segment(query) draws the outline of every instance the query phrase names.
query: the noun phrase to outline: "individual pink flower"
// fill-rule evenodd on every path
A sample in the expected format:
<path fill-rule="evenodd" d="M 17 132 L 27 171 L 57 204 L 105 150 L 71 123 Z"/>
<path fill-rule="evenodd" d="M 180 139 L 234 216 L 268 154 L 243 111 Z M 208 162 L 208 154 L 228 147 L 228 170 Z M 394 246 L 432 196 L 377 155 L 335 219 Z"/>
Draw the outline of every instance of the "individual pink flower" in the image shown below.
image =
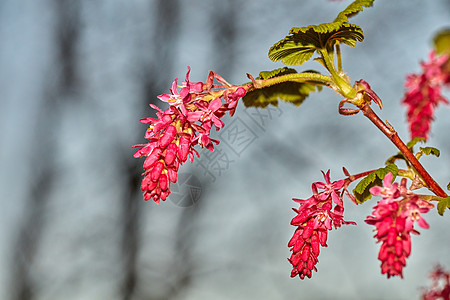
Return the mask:
<path fill-rule="evenodd" d="M 219 98 L 217 98 L 209 102 L 208 106 L 204 105 L 203 106 L 201 102 L 197 105 L 199 109 L 203 112 L 201 119 L 203 123 L 209 124 L 213 123 L 217 129 L 218 130 L 224 127 L 224 123 L 219 119 L 224 115 L 219 113 L 219 110 L 222 106 L 222 100 Z"/>
<path fill-rule="evenodd" d="M 343 197 L 338 195 L 340 189 L 344 186 L 345 180 L 335 181 L 336 182 L 331 182 L 330 177 L 330 170 L 328 170 L 326 174 L 322 172 L 324 176 L 325 180 L 325 183 L 321 182 L 317 182 L 313 184 L 313 191 L 319 189 L 324 189 L 324 190 L 321 194 L 320 198 L 327 198 L 330 196 L 335 204 L 340 205 L 338 206 L 343 206 L 342 198 Z M 315 194 L 317 194 L 317 191 L 315 191 Z"/>
<path fill-rule="evenodd" d="M 407 113 L 407 117 L 410 128 L 411 139 L 415 137 L 422 137 L 427 139 L 431 123 L 434 119 L 434 110 L 440 102 L 447 104 L 449 103 L 441 93 L 442 86 L 450 84 L 450 73 L 443 67 L 448 61 L 448 55 L 436 56 L 433 50 L 429 55 L 429 62 L 421 62 L 422 74 L 408 74 L 405 86 L 407 90 L 402 101 L 402 103 L 408 107 Z"/>
<path fill-rule="evenodd" d="M 409 232 L 415 232 L 413 227 L 415 222 L 421 227 L 425 229 L 429 229 L 429 225 L 422 216 L 422 213 L 428 212 L 434 206 L 429 202 L 421 199 L 417 196 L 413 196 L 403 203 L 403 207 L 400 215 L 406 219 L 405 230 Z"/>
<path fill-rule="evenodd" d="M 134 157 L 146 157 L 143 165 L 144 171 L 144 177 L 141 184 L 141 189 L 144 193 L 144 200 L 152 199 L 157 203 L 167 198 L 170 193 L 170 183 L 176 182 L 179 168 L 189 158 L 191 162 L 198 153 L 193 147 L 197 144 L 213 152 L 214 148 L 212 142 L 219 142 L 209 137 L 213 124 L 219 131 L 224 125 L 221 119 L 227 111 L 234 113 L 236 102 L 247 92 L 244 87 L 231 85 L 218 75 L 211 71 L 206 83 L 198 82 L 193 83 L 189 81 L 190 67 L 186 75 L 186 80 L 182 84 L 179 92 L 176 78 L 172 84 L 171 93 L 157 96 L 161 100 L 171 105 L 165 112 L 153 105 L 150 106 L 157 110 L 157 118 L 144 118 L 141 122 L 150 125 L 144 136 L 149 143 L 136 145 L 132 148 L 140 148 L 135 152 Z M 214 79 L 218 81 L 223 85 L 214 85 Z M 233 100 L 230 102 L 230 95 Z"/>
<path fill-rule="evenodd" d="M 333 227 L 337 228 L 344 224 L 357 224 L 343 220 L 343 203 L 342 198 L 343 192 L 339 191 L 344 187 L 344 180 L 331 182 L 330 177 L 330 170 L 326 174 L 322 172 L 326 182 L 316 182 L 312 184 L 313 196 L 306 200 L 298 199 L 292 199 L 300 205 L 299 209 L 293 209 L 298 214 L 291 220 L 291 225 L 298 226 L 287 246 L 291 248 L 292 254 L 289 260 L 293 267 L 291 277 L 299 276 L 302 280 L 306 277 L 311 278 L 313 271 L 317 271 L 316 265 L 318 261 L 318 256 L 320 252 L 320 246 L 327 247 L 326 241 L 328 233 Z M 319 189 L 324 189 L 320 193 Z"/>
<path fill-rule="evenodd" d="M 203 148 L 205 148 L 211 151 L 215 150 L 214 149 L 214 146 L 212 142 L 219 144 L 219 141 L 210 137 L 211 123 L 206 123 L 197 130 L 199 131 L 197 136 L 193 139 L 192 138 L 192 143 L 193 145 L 198 144 Z"/>
<path fill-rule="evenodd" d="M 370 193 L 375 196 L 381 196 L 384 201 L 390 201 L 394 199 L 399 197 L 400 193 L 400 192 L 398 188 L 398 183 L 396 183 L 392 184 L 393 174 L 390 172 L 384 177 L 383 182 L 384 187 L 376 186 L 375 186 L 370 189 Z"/>
<path fill-rule="evenodd" d="M 414 221 L 423 228 L 428 228 L 429 226 L 421 214 L 427 212 L 434 206 L 427 201 L 423 200 L 406 188 L 406 180 L 403 180 L 400 186 L 396 183 L 392 184 L 393 173 L 388 173 L 383 180 L 384 187 L 372 187 L 369 192 L 375 196 L 381 196 L 382 198 L 374 207 L 373 215 L 366 218 L 365 222 L 376 227 L 376 231 L 375 237 L 377 241 L 382 243 L 379 253 L 378 258 L 381 262 L 381 273 L 386 274 L 389 279 L 392 276 L 398 276 L 403 277 L 403 269 L 406 265 L 406 260 L 409 256 L 411 252 L 411 233 L 420 234 L 414 227 Z"/>
<path fill-rule="evenodd" d="M 226 91 L 224 94 L 224 99 L 225 99 L 228 106 L 230 116 L 233 116 L 239 99 L 245 96 L 246 92 L 247 92 L 244 88 L 240 87 L 233 91 Z"/>
<path fill-rule="evenodd" d="M 180 92 L 178 92 L 177 79 L 174 80 L 171 90 L 171 94 L 164 94 L 157 96 L 160 100 L 168 103 L 173 106 L 177 107 L 184 103 L 191 101 L 192 96 L 202 92 L 205 90 L 206 86 L 204 83 L 200 82 L 192 83 L 189 81 L 190 67 L 188 67 L 188 71 L 186 75 L 186 81 L 182 83 Z"/>

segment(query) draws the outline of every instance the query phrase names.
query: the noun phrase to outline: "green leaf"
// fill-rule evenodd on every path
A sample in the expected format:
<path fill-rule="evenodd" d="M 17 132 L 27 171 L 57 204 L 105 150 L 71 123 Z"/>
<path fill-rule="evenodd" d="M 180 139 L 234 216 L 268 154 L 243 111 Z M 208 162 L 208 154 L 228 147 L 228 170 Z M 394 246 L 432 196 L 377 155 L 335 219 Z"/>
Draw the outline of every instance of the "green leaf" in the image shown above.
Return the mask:
<path fill-rule="evenodd" d="M 309 60 L 313 56 L 314 52 L 323 49 L 331 53 L 334 51 L 334 46 L 337 42 L 345 44 L 352 47 L 356 46 L 357 41 L 362 42 L 364 38 L 362 29 L 356 25 L 348 23 L 348 17 L 352 16 L 363 10 L 363 7 L 367 7 L 372 6 L 374 0 L 356 0 L 337 16 L 334 22 L 297 28 L 295 27 L 289 31 L 289 35 L 272 46 L 269 51 L 269 58 L 274 61 L 281 60 L 284 64 L 292 66 L 296 65 L 300 65 Z"/>
<path fill-rule="evenodd" d="M 440 150 L 436 148 L 432 147 L 419 147 L 420 151 L 419 154 L 422 155 L 422 154 L 429 155 L 431 154 L 436 156 L 437 157 L 441 156 L 440 155 Z M 410 141 L 406 144 L 407 148 L 411 150 L 414 154 L 414 150 L 413 147 L 418 143 L 425 143 L 426 139 L 422 137 L 416 137 Z M 400 152 L 397 153 L 397 154 L 389 158 L 386 162 L 386 164 L 393 163 L 397 160 L 399 159 L 407 161 L 404 155 Z"/>
<path fill-rule="evenodd" d="M 363 10 L 363 7 L 371 7 L 373 4 L 374 0 L 357 0 L 350 4 L 344 11 L 340 12 L 336 19 L 335 18 L 335 22 L 349 22 L 348 18 L 355 15 L 359 12 Z"/>
<path fill-rule="evenodd" d="M 353 188 L 353 193 L 357 202 L 361 204 L 362 203 L 370 199 L 372 195 L 370 193 L 370 188 L 377 186 L 381 186 L 383 185 L 382 181 L 386 175 L 390 172 L 393 174 L 393 180 L 395 179 L 398 173 L 398 167 L 394 164 L 390 164 L 384 168 L 380 168 L 371 173 L 360 181 L 354 189 Z"/>
<path fill-rule="evenodd" d="M 425 143 L 426 141 L 426 139 L 422 137 L 416 137 L 414 138 L 410 141 L 408 142 L 406 146 L 411 150 L 415 144 L 416 145 L 418 142 Z"/>
<path fill-rule="evenodd" d="M 278 105 L 278 100 L 289 102 L 297 106 L 301 104 L 311 92 L 320 91 L 323 87 L 308 83 L 288 82 L 284 82 L 279 84 L 251 91 L 246 94 L 243 98 L 244 105 L 247 107 L 260 107 L 265 108 L 270 104 L 276 106 Z M 260 72 L 259 76 L 256 78 L 261 80 L 273 78 L 279 76 L 296 73 L 298 72 L 293 69 L 285 67 L 271 71 L 266 71 Z M 314 71 L 308 71 L 308 73 L 318 73 Z"/>
<path fill-rule="evenodd" d="M 450 197 L 448 197 L 443 199 L 438 202 L 437 207 L 438 212 L 442 217 L 444 213 L 446 208 L 450 208 Z"/>
<path fill-rule="evenodd" d="M 436 156 L 437 157 L 441 156 L 440 155 L 440 150 L 436 149 L 438 148 L 430 147 L 420 147 L 419 149 L 421 150 L 423 154 L 428 155 L 430 155 L 431 154 Z"/>
<path fill-rule="evenodd" d="M 433 43 L 434 41 L 434 45 L 437 54 L 450 54 L 450 28 L 448 28 L 441 30 L 434 38 Z"/>
<path fill-rule="evenodd" d="M 292 28 L 289 35 L 272 46 L 269 51 L 269 58 L 274 61 L 281 60 L 284 64 L 292 66 L 296 65 L 300 65 L 309 60 L 313 55 L 315 51 L 322 49 L 332 49 L 336 42 L 340 42 L 348 45 L 354 47 L 357 41 L 363 41 L 364 38 L 362 29 L 356 25 L 345 23 L 335 23 L 326 23 L 319 25 L 311 25 L 307 27 L 296 28 Z"/>
<path fill-rule="evenodd" d="M 256 79 L 261 80 L 269 79 L 280 76 L 290 74 L 294 74 L 298 72 L 296 70 L 291 68 L 283 67 L 284 68 L 280 68 L 270 71 L 261 71 Z"/>

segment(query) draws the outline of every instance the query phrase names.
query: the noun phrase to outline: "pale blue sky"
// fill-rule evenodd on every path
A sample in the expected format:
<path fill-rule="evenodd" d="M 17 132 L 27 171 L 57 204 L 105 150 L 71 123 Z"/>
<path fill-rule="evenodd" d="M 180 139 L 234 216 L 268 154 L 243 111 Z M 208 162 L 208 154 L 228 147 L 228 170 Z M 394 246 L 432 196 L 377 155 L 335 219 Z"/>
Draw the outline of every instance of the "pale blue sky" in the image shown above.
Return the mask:
<path fill-rule="evenodd" d="M 137 120 L 152 115 L 152 110 L 141 105 L 145 93 L 144 80 L 148 75 L 155 84 L 153 98 L 168 91 L 174 78 L 184 79 L 189 64 L 192 81 L 204 81 L 211 68 L 236 85 L 248 80 L 244 74 L 281 67 L 268 59 L 267 52 L 271 45 L 286 35 L 290 28 L 331 21 L 349 2 L 281 0 L 185 1 L 173 9 L 179 16 L 173 35 L 160 40 L 157 33 L 176 20 L 175 15 L 169 15 L 156 26 L 156 0 L 110 1 L 95 5 L 89 1 L 79 1 L 79 31 L 76 61 L 78 81 L 69 91 L 58 94 L 61 66 L 53 43 L 57 29 L 55 1 L 13 0 L 0 3 L 0 205 L 0 299 L 10 299 L 12 262 L 15 253 L 25 250 L 15 248 L 20 227 L 25 223 L 33 194 L 29 189 L 44 175 L 42 163 L 53 162 L 54 175 L 44 210 L 38 245 L 30 271 L 39 299 L 120 299 L 117 286 L 122 279 L 120 238 L 117 233 L 123 226 L 120 216 L 127 178 L 124 168 L 116 162 L 124 155 L 132 159 L 131 144 L 142 143 L 145 126 Z M 328 246 L 319 256 L 318 271 L 311 280 L 291 279 L 287 243 L 295 228 L 289 225 L 295 205 L 291 198 L 309 198 L 311 182 L 322 180 L 321 170 L 331 169 L 332 180 L 342 179 L 342 166 L 355 173 L 379 167 L 397 150 L 362 115 L 343 117 L 336 112 L 340 98 L 333 91 L 326 90 L 305 100 L 300 109 L 286 103 L 267 114 L 263 125 L 253 112 L 240 105 L 234 118 L 225 118 L 226 126 L 237 122 L 248 129 L 248 144 L 237 149 L 223 141 L 216 149 L 230 160 L 225 171 L 209 167 L 215 180 L 198 165 L 207 163 L 206 157 L 182 167 L 181 172 L 195 177 L 194 185 L 199 185 L 201 206 L 181 207 L 170 200 L 158 206 L 151 202 L 144 203 L 140 194 L 140 247 L 138 253 L 138 282 L 134 300 L 172 294 L 177 299 L 418 299 L 418 288 L 426 284 L 426 274 L 437 261 L 450 268 L 448 235 L 445 230 L 450 216 L 440 217 L 433 210 L 425 216 L 431 227 L 412 239 L 412 254 L 404 271 L 405 279 L 388 279 L 381 275 L 372 228 L 363 222 L 375 201 L 356 207 L 347 200 L 345 218 L 359 223 L 330 233 Z M 450 4 L 448 0 L 423 1 L 415 0 L 377 0 L 373 6 L 351 20 L 363 28 L 366 40 L 355 48 L 342 47 L 344 68 L 353 81 L 365 78 L 385 103 L 379 117 L 391 123 L 403 138 L 408 139 L 404 108 L 400 104 L 406 74 L 420 70 L 419 61 L 426 58 L 431 48 L 432 35 L 450 23 Z M 425 158 L 424 162 L 438 182 L 445 186 L 450 179 L 449 106 L 438 110 L 429 144 L 441 149 L 441 159 Z M 214 40 L 215 19 L 234 24 L 236 42 L 228 48 Z M 190 270 L 190 283 L 185 287 L 173 286 L 186 268 Z M 318 63 L 308 63 L 297 70 L 315 68 L 323 72 Z M 180 236 L 187 236 L 182 245 L 178 243 Z"/>

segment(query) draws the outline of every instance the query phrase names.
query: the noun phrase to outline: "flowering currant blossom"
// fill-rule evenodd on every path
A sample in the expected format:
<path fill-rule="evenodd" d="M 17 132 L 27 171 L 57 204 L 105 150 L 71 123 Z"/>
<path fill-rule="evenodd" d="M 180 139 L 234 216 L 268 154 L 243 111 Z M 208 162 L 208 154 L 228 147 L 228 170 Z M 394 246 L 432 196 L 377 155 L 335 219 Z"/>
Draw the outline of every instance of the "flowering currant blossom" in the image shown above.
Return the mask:
<path fill-rule="evenodd" d="M 450 74 L 444 66 L 448 63 L 448 55 L 436 56 L 433 50 L 429 55 L 429 62 L 422 62 L 421 65 L 423 72 L 422 74 L 412 74 L 408 75 L 405 85 L 407 91 L 402 102 L 408 107 L 407 117 L 410 128 L 411 138 L 420 137 L 427 139 L 430 129 L 430 125 L 434 118 L 434 109 L 442 102 L 448 104 L 448 100 L 443 97 L 441 93 L 441 86 L 450 84 Z"/>
<path fill-rule="evenodd" d="M 450 299 L 450 273 L 445 270 L 439 265 L 431 272 L 430 277 L 433 281 L 430 289 L 425 290 L 422 296 L 422 300 L 443 300 Z"/>
<path fill-rule="evenodd" d="M 406 264 L 406 260 L 409 256 L 411 252 L 411 233 L 418 234 L 420 233 L 414 229 L 414 223 L 416 220 L 420 227 L 427 229 L 429 225 L 424 219 L 421 214 L 429 211 L 434 205 L 420 198 L 406 187 L 406 179 L 403 180 L 399 186 L 397 183 L 391 184 L 393 177 L 392 173 L 388 173 L 383 180 L 384 187 L 375 186 L 369 190 L 372 195 L 383 197 L 374 207 L 373 215 L 366 218 L 365 222 L 371 225 L 375 225 L 377 231 L 374 237 L 382 244 L 379 253 L 378 258 L 381 262 L 381 274 L 387 274 L 388 279 L 392 276 L 399 276 L 403 277 L 402 271 Z"/>
<path fill-rule="evenodd" d="M 149 105 L 158 111 L 156 114 L 157 118 L 149 118 L 141 119 L 141 123 L 150 124 L 144 136 L 149 143 L 132 146 L 139 149 L 135 152 L 134 157 L 146 157 L 143 165 L 144 171 L 141 189 L 144 193 L 144 200 L 152 199 L 158 204 L 161 198 L 164 201 L 170 193 L 170 182 L 177 182 L 177 173 L 180 165 L 184 163 L 189 156 L 191 163 L 198 153 L 193 147 L 197 144 L 210 150 L 214 150 L 213 142 L 217 144 L 220 142 L 210 138 L 210 131 L 214 125 L 217 131 L 225 125 L 220 119 L 229 111 L 231 116 L 234 113 L 238 100 L 246 94 L 246 86 L 235 86 L 228 83 L 220 76 L 211 71 L 206 82 L 189 82 L 190 67 L 187 71 L 186 80 L 182 84 L 179 92 L 176 78 L 172 85 L 171 93 L 158 96 L 160 100 L 168 103 L 170 107 L 164 111 L 153 105 Z M 223 85 L 214 85 L 214 80 Z"/>
<path fill-rule="evenodd" d="M 312 184 L 313 196 L 306 200 L 298 199 L 292 199 L 300 205 L 299 209 L 292 209 L 298 214 L 291 220 L 291 225 L 297 226 L 295 233 L 288 243 L 288 247 L 291 247 L 292 255 L 288 260 L 293 266 L 291 277 L 299 276 L 302 280 L 306 277 L 311 278 L 313 270 L 317 271 L 315 266 L 318 261 L 318 256 L 320 252 L 320 246 L 327 247 L 326 241 L 328 232 L 333 227 L 337 228 L 344 224 L 357 224 L 353 222 L 348 222 L 343 220 L 343 195 L 346 190 L 345 179 L 333 182 L 330 179 L 330 170 L 326 174 L 322 172 L 326 182 L 316 182 Z M 319 189 L 324 190 L 319 193 Z"/>

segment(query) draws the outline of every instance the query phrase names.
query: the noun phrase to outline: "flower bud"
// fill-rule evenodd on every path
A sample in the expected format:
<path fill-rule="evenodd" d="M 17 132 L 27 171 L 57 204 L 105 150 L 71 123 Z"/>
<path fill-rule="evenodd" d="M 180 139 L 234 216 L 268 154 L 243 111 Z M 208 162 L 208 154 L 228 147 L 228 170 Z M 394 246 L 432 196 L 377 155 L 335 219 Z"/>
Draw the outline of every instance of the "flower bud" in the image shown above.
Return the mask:
<path fill-rule="evenodd" d="M 153 182 L 156 182 L 159 178 L 164 167 L 164 164 L 162 162 L 158 162 L 153 168 L 151 172 L 150 173 L 150 177 Z"/>
<path fill-rule="evenodd" d="M 162 191 L 166 191 L 167 190 L 169 186 L 169 182 L 166 174 L 161 174 L 159 178 L 159 185 Z"/>
<path fill-rule="evenodd" d="M 158 140 L 159 145 L 161 148 L 165 148 L 168 144 L 172 142 L 177 132 L 177 130 L 175 126 L 171 125 L 169 125 L 164 132 L 162 137 Z"/>
<path fill-rule="evenodd" d="M 183 135 L 180 139 L 178 150 L 178 156 L 182 162 L 184 162 L 188 159 L 187 158 L 189 152 L 189 149 L 190 139 L 184 136 Z"/>
<path fill-rule="evenodd" d="M 148 155 L 144 163 L 143 168 L 146 169 L 148 169 L 154 165 L 155 163 L 159 158 L 162 151 L 161 150 L 158 146 L 156 149 L 155 147 L 149 156 Z"/>
<path fill-rule="evenodd" d="M 166 151 L 165 158 L 165 162 L 167 166 L 171 166 L 174 162 L 176 157 L 178 148 L 176 144 L 175 143 L 171 143 L 167 146 Z"/>

